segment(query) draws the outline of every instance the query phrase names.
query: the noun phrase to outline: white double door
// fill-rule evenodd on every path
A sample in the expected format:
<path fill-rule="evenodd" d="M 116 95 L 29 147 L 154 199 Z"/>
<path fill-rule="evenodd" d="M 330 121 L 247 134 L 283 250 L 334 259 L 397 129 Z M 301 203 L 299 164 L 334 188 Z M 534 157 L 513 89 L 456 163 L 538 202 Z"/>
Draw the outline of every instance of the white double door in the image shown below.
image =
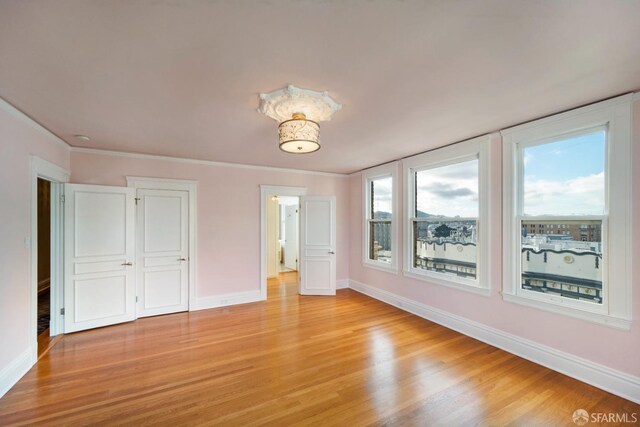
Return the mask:
<path fill-rule="evenodd" d="M 65 184 L 65 282 L 64 287 L 65 333 L 74 332 L 133 320 L 140 317 L 188 310 L 188 193 L 180 191 L 152 190 L 137 190 L 138 204 L 136 208 L 136 190 L 131 188 L 74 184 Z"/>
<path fill-rule="evenodd" d="M 137 316 L 141 317 L 172 313 L 188 310 L 189 257 L 188 248 L 188 191 L 145 189 L 139 189 L 137 193 L 137 240 L 136 245 L 138 302 L 137 303 Z"/>

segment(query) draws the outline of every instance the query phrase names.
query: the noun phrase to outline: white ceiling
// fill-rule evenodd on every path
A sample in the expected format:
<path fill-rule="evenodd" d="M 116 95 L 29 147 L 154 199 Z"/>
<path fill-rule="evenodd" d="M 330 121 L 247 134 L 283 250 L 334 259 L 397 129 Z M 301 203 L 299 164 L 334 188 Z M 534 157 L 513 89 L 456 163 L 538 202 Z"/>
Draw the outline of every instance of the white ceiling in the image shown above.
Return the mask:
<path fill-rule="evenodd" d="M 344 173 L 354 171 L 640 88 L 640 1 L 565 0 L 534 1 L 316 0 L 149 0 L 127 1 L 47 0 L 0 0 L 0 95 L 72 145 L 150 154 Z M 345 107 L 329 122 L 321 124 L 321 151 L 306 156 L 281 153 L 277 145 L 277 123 L 256 112 L 258 93 L 271 91 L 289 84 L 316 90 L 326 90 Z M 93 138 L 88 144 L 75 139 L 73 134 L 85 134 Z"/>

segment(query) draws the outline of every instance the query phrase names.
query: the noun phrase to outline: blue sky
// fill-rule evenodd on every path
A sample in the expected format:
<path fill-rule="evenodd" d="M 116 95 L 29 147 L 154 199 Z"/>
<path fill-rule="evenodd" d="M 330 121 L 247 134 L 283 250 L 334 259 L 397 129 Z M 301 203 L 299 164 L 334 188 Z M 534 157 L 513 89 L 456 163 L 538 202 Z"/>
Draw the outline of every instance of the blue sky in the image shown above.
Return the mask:
<path fill-rule="evenodd" d="M 524 148 L 525 215 L 602 215 L 604 211 L 604 170 L 606 133 L 603 129 L 578 136 L 536 146 Z M 478 160 L 473 160 L 417 172 L 418 195 L 417 206 L 420 211 L 434 215 L 453 217 L 476 217 L 478 213 Z M 375 211 L 391 211 L 391 178 L 375 180 Z"/>
<path fill-rule="evenodd" d="M 604 210 L 604 169 L 606 132 L 603 130 L 524 149 L 525 215 L 602 215 Z"/>
<path fill-rule="evenodd" d="M 525 179 L 538 179 L 545 178 L 559 180 L 568 180 L 576 177 L 600 173 L 604 171 L 605 130 L 538 146 L 530 147 L 525 149 Z"/>

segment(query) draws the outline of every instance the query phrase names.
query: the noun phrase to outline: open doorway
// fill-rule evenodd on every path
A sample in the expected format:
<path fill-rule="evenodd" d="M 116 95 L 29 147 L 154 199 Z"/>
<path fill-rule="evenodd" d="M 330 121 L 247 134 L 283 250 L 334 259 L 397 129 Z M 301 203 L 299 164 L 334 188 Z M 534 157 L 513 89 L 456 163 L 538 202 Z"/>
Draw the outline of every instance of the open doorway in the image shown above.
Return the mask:
<path fill-rule="evenodd" d="M 69 173 L 58 166 L 36 156 L 31 156 L 31 237 L 26 243 L 31 247 L 31 282 L 30 303 L 31 307 L 30 344 L 33 362 L 44 354 L 62 337 L 64 318 L 62 284 L 63 282 L 63 255 L 64 251 L 62 235 L 63 227 L 64 183 L 68 182 Z"/>
<path fill-rule="evenodd" d="M 269 194 L 267 198 L 267 261 L 267 298 L 278 297 L 287 297 L 298 293 L 298 268 L 299 258 L 298 253 L 299 249 L 299 197 L 274 194 Z"/>
<path fill-rule="evenodd" d="M 42 354 L 48 346 L 51 336 L 50 332 L 51 312 L 51 196 L 51 182 L 42 178 L 37 178 L 37 317 L 38 355 Z"/>

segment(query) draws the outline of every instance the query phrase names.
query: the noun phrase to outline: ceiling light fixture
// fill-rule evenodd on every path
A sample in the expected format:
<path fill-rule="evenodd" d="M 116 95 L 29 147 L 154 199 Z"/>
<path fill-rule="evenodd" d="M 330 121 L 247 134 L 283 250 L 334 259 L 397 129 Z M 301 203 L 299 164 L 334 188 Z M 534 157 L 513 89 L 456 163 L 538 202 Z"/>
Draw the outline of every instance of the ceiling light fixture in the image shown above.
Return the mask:
<path fill-rule="evenodd" d="M 319 92 L 307 89 L 303 89 L 290 85 L 285 88 L 268 93 L 260 94 L 260 103 L 258 111 L 272 118 L 280 123 L 278 128 L 279 136 L 279 146 L 282 151 L 299 154 L 311 153 L 320 149 L 319 136 L 320 128 L 318 122 L 330 120 L 333 113 L 339 110 L 342 106 L 332 99 L 327 92 Z"/>
<path fill-rule="evenodd" d="M 75 138 L 80 140 L 84 142 L 86 142 L 90 141 L 90 137 L 83 135 L 78 134 L 73 136 L 75 137 Z"/>

